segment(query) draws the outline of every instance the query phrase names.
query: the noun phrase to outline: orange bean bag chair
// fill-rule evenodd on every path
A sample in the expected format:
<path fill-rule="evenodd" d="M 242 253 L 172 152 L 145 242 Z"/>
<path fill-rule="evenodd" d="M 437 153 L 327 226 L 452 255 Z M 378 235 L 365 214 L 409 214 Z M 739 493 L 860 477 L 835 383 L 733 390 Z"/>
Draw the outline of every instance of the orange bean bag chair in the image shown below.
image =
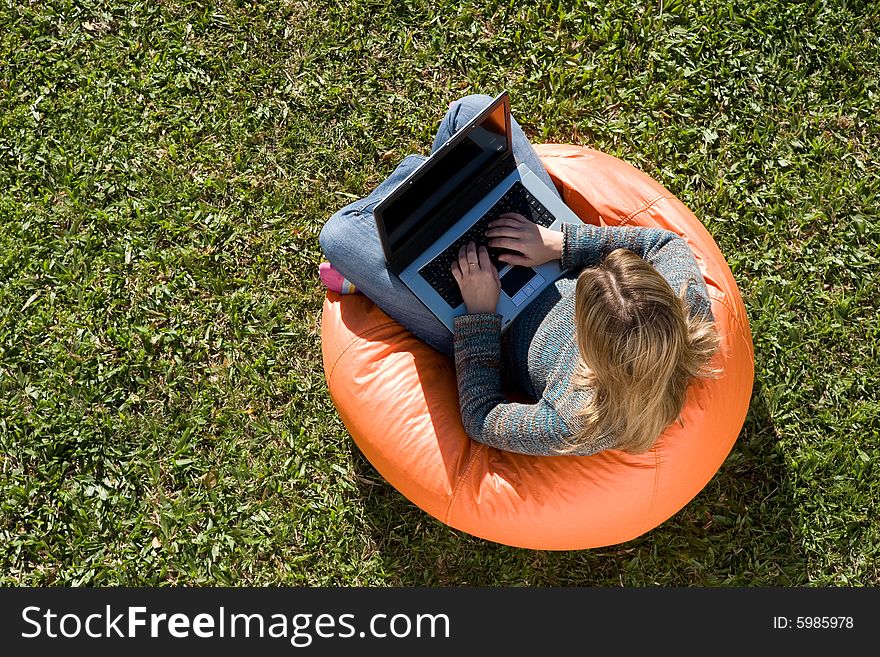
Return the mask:
<path fill-rule="evenodd" d="M 733 275 L 712 237 L 692 212 L 656 181 L 620 159 L 578 145 L 544 144 L 536 149 L 565 201 L 583 221 L 606 225 L 640 225 L 666 228 L 684 237 L 692 248 L 707 282 L 715 321 L 724 341 L 715 361 L 725 371 L 720 379 L 692 383 L 683 414 L 684 425 L 673 423 L 649 452 L 636 456 L 612 449 L 590 456 L 529 456 L 499 451 L 469 439 L 460 419 L 454 363 L 447 357 L 419 340 L 362 295 L 326 294 L 322 319 L 322 348 L 325 373 L 331 398 L 358 447 L 387 481 L 421 509 L 451 527 L 494 542 L 524 548 L 552 550 L 586 549 L 618 544 L 642 535 L 671 517 L 696 496 L 721 466 L 740 432 L 749 406 L 754 372 L 754 352 L 746 311 Z"/>

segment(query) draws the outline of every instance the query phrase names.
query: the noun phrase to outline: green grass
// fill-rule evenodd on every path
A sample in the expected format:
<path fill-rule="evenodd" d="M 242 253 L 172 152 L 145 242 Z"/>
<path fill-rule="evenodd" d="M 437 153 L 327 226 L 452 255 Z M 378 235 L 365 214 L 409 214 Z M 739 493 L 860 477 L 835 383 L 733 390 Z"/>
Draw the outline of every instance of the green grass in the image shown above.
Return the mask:
<path fill-rule="evenodd" d="M 878 305 L 880 126 L 880 12 L 875 2 L 640 2 L 459 2 L 450 0 L 234 2 L 0 2 L 0 516 L 0 585 L 554 585 L 637 586 L 880 585 L 880 525 Z M 661 181 L 699 215 L 727 257 L 746 302 L 756 347 L 756 378 L 751 408 L 740 438 L 715 478 L 686 508 L 658 528 L 626 544 L 593 551 L 545 552 L 504 547 L 452 530 L 419 510 L 388 485 L 360 454 L 329 401 L 320 358 L 319 230 L 330 213 L 376 186 L 408 152 L 426 152 L 448 102 L 469 92 L 493 93 L 509 89 L 514 113 L 534 142 L 579 142 L 623 158 Z"/>

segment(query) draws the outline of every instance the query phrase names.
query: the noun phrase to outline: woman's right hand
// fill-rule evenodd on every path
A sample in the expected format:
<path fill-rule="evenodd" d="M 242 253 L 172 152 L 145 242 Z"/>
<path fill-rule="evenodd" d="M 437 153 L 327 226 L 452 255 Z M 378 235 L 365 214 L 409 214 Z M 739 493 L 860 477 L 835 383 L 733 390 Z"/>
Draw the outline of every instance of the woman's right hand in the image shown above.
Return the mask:
<path fill-rule="evenodd" d="M 472 240 L 467 246 L 462 246 L 459 251 L 459 258 L 451 264 L 452 275 L 458 284 L 468 313 L 472 314 L 481 313 L 496 313 L 501 287 L 497 270 L 490 260 L 488 252 L 485 246 L 477 247 Z"/>
<path fill-rule="evenodd" d="M 528 220 L 518 213 L 506 213 L 490 223 L 486 235 L 489 239 L 489 246 L 517 252 L 500 254 L 498 259 L 512 265 L 535 266 L 561 258 L 563 234 L 559 231 L 550 230 Z"/>

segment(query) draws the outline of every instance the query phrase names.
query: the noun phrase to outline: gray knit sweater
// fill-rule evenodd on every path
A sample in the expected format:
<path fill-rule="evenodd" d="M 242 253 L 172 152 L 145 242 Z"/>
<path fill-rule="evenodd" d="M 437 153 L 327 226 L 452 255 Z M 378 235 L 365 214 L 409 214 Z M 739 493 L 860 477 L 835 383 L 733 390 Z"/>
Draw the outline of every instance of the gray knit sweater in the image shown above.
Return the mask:
<path fill-rule="evenodd" d="M 502 338 L 499 315 L 491 313 L 468 314 L 456 317 L 454 327 L 455 361 L 462 418 L 467 434 L 476 441 L 504 450 L 535 455 L 553 455 L 566 445 L 565 438 L 572 436 L 582 427 L 576 413 L 591 398 L 592 390 L 575 388 L 572 380 L 579 358 L 575 335 L 574 315 L 576 278 L 581 268 L 597 266 L 607 254 L 618 248 L 630 249 L 652 264 L 677 293 L 686 284 L 686 296 L 692 315 L 712 316 L 707 289 L 692 252 L 684 240 L 670 231 L 656 228 L 563 224 L 562 269 L 571 270 L 542 292 L 512 323 Z M 616 437 L 608 437 L 570 453 L 588 455 L 616 446 Z M 505 389 L 538 401 L 530 404 L 510 402 L 502 392 L 502 381 Z"/>

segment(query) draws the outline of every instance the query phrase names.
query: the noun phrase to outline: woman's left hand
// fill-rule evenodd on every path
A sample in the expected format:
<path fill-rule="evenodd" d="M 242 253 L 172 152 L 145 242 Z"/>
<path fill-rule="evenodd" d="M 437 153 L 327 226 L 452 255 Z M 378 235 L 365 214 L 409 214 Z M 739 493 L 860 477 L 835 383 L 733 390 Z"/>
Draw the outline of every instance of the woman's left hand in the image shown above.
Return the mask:
<path fill-rule="evenodd" d="M 489 246 L 510 251 L 499 255 L 499 260 L 510 264 L 531 267 L 562 258 L 563 236 L 561 231 L 551 230 L 530 221 L 520 214 L 509 211 L 490 223 L 485 235 L 490 238 Z"/>
<path fill-rule="evenodd" d="M 482 246 L 478 249 L 473 241 L 466 246 L 460 247 L 458 260 L 454 261 L 451 266 L 452 274 L 458 284 L 468 313 L 495 313 L 500 295 L 501 285 L 497 270 L 491 262 L 486 248 Z"/>

